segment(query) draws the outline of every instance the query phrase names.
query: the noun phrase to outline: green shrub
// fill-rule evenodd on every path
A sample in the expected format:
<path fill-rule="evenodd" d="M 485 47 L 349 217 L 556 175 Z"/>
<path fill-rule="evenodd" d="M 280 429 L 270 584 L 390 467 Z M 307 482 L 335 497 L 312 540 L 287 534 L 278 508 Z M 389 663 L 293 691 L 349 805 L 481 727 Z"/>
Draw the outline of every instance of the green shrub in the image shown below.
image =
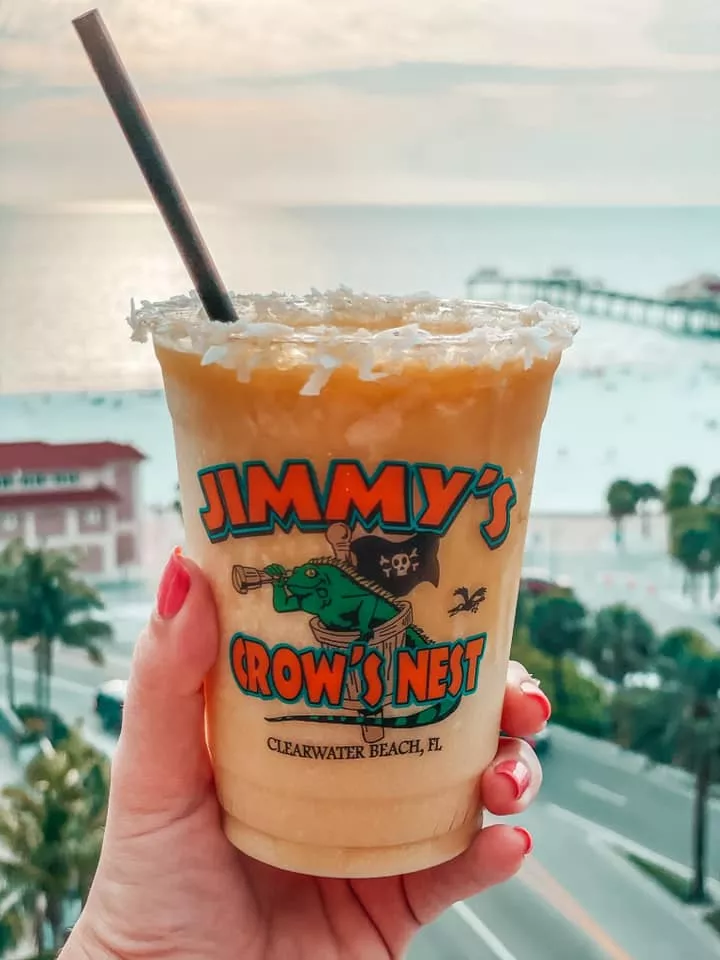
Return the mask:
<path fill-rule="evenodd" d="M 626 853 L 626 859 L 657 882 L 676 898 L 683 902 L 689 902 L 690 885 L 688 880 L 680 875 L 646 859 L 631 853 Z"/>
<path fill-rule="evenodd" d="M 563 665 L 563 677 L 566 694 L 566 705 L 554 714 L 554 722 L 594 737 L 607 738 L 610 734 L 611 729 L 608 697 L 602 689 L 593 681 L 580 675 L 575 665 L 567 660 Z"/>
<path fill-rule="evenodd" d="M 43 736 L 47 737 L 55 747 L 67 738 L 69 733 L 69 727 L 58 714 L 52 712 L 48 715 L 38 709 L 35 705 L 24 704 L 16 707 L 15 712 L 26 728 L 27 733 L 25 743 L 33 743 L 39 741 Z"/>
<path fill-rule="evenodd" d="M 562 665 L 562 676 L 566 700 L 565 706 L 559 710 L 556 701 L 553 668 L 551 659 L 531 645 L 526 627 L 518 627 L 511 651 L 512 658 L 520 661 L 532 675 L 540 681 L 541 686 L 553 705 L 553 722 L 589 735 L 604 738 L 610 735 L 611 721 L 608 696 L 594 681 L 581 676 L 575 664 L 566 658 Z"/>
<path fill-rule="evenodd" d="M 716 933 L 720 934 L 720 908 L 711 911 L 705 916 L 706 921 Z"/>
<path fill-rule="evenodd" d="M 612 738 L 622 748 L 643 754 L 655 763 L 672 764 L 674 760 L 674 748 L 671 740 L 666 734 L 668 711 L 675 708 L 670 702 L 664 705 L 667 696 L 658 691 L 643 689 L 620 689 L 613 699 L 610 709 Z"/>

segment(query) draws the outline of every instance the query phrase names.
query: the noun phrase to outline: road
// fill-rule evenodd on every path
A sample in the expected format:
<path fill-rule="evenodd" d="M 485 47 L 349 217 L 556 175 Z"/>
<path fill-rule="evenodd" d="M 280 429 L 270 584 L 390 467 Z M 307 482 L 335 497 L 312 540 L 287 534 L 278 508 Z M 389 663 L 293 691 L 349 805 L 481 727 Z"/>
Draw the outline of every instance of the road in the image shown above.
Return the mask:
<path fill-rule="evenodd" d="M 621 850 L 634 844 L 644 851 L 689 866 L 690 782 L 675 771 L 646 769 L 643 760 L 611 746 L 553 727 L 551 751 L 544 760 L 545 782 L 540 800 L 519 820 L 534 833 L 536 848 L 517 879 L 455 907 L 421 933 L 410 952 L 409 960 L 642 960 L 675 960 L 684 955 L 697 960 L 720 958 L 720 942 L 688 912 L 625 861 Z M 58 651 L 52 694 L 55 708 L 69 719 L 82 718 L 92 741 L 112 753 L 114 738 L 100 731 L 93 713 L 93 694 L 101 679 L 128 676 L 131 647 L 121 643 L 101 670 L 86 663 L 78 651 Z M 710 812 L 709 869 L 720 880 L 720 803 L 713 801 Z M 30 653 L 20 650 L 16 654 L 16 678 L 19 700 L 31 697 L 33 673 Z"/>
<path fill-rule="evenodd" d="M 611 744 L 594 740 L 556 727 L 553 731 L 553 751 L 544 764 L 545 776 L 542 797 L 544 802 L 554 805 L 630 839 L 673 861 L 690 866 L 692 802 L 692 780 L 682 772 L 670 768 L 648 766 L 644 758 L 625 752 Z M 708 871 L 720 880 L 720 801 L 712 799 L 709 807 Z"/>

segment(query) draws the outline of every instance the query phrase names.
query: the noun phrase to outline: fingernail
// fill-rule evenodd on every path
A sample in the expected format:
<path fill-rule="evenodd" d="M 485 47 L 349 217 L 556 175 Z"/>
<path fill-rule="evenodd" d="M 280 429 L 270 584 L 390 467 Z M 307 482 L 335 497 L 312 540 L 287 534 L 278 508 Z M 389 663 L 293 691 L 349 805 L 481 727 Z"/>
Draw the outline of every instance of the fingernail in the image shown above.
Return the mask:
<path fill-rule="evenodd" d="M 539 689 L 538 682 L 533 680 L 525 680 L 520 684 L 520 688 L 526 698 L 530 699 L 533 703 L 537 703 L 542 709 L 543 717 L 542 723 L 546 723 L 549 719 L 552 712 L 552 707 L 549 700 L 543 692 Z"/>
<path fill-rule="evenodd" d="M 522 827 L 517 826 L 513 828 L 523 839 L 525 846 L 524 856 L 528 856 L 532 851 L 534 846 L 532 837 L 528 830 Z"/>
<path fill-rule="evenodd" d="M 532 675 L 528 675 L 528 676 L 521 684 L 521 689 L 536 689 L 541 687 L 541 681 Z"/>
<path fill-rule="evenodd" d="M 167 620 L 174 618 L 180 611 L 188 594 L 191 584 L 191 578 L 182 561 L 180 548 L 176 548 L 170 558 L 162 576 L 158 590 L 157 599 L 157 612 L 162 619 Z"/>
<path fill-rule="evenodd" d="M 529 768 L 523 762 L 515 760 L 507 760 L 500 763 L 495 766 L 494 771 L 497 775 L 507 778 L 512 785 L 514 793 L 514 800 L 520 799 L 527 789 L 530 783 L 531 775 Z"/>

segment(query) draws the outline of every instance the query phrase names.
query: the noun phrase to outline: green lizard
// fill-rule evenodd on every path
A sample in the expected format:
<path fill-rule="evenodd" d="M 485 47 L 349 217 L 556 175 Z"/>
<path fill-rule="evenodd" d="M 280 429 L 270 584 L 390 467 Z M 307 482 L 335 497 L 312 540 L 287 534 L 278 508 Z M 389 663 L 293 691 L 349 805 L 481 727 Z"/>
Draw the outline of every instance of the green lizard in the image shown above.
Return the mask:
<path fill-rule="evenodd" d="M 320 558 L 301 565 L 290 571 L 278 564 L 272 564 L 264 569 L 273 580 L 273 605 L 276 612 L 281 613 L 301 611 L 317 617 L 326 629 L 339 633 L 359 631 L 361 641 L 366 643 L 371 640 L 375 629 L 397 616 L 401 609 L 399 601 L 390 593 L 371 581 L 364 578 L 347 562 L 329 558 Z M 453 713 L 460 704 L 460 696 L 446 698 L 414 714 L 389 717 L 369 713 L 360 715 L 306 715 L 269 718 L 272 722 L 298 721 L 397 728 L 414 728 L 436 723 Z M 429 645 L 432 641 L 413 623 L 406 628 L 405 646 L 413 648 Z"/>
<path fill-rule="evenodd" d="M 326 629 L 340 633 L 358 631 L 362 642 L 370 642 L 375 628 L 393 619 L 401 610 L 398 600 L 382 588 L 359 575 L 351 565 L 339 560 L 324 558 L 310 561 L 290 571 L 277 564 L 266 567 L 265 572 L 273 578 L 273 607 L 279 613 L 302 611 L 317 617 Z M 407 629 L 406 645 L 414 648 L 427 645 L 431 642 L 419 629 L 412 625 Z"/>

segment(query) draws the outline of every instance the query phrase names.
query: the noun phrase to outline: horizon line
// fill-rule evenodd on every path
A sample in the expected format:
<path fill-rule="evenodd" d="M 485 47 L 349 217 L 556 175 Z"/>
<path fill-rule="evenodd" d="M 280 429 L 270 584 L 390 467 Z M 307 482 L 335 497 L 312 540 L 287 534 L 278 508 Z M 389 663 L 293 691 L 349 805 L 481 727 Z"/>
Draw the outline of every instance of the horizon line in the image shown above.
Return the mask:
<path fill-rule="evenodd" d="M 226 203 L 190 201 L 190 205 L 194 211 L 207 214 L 222 214 L 235 210 L 255 208 L 296 209 L 360 209 L 364 208 L 403 209 L 497 209 L 501 208 L 598 210 L 603 209 L 703 209 L 720 208 L 720 199 L 704 201 L 697 200 L 595 201 L 532 201 L 505 199 L 495 200 L 406 200 L 402 201 L 374 200 L 354 200 L 349 198 L 332 200 L 236 200 Z M 7 200 L 0 198 L 0 210 L 16 210 L 20 212 L 144 215 L 159 212 L 153 201 L 107 198 L 89 201 L 85 200 Z"/>

